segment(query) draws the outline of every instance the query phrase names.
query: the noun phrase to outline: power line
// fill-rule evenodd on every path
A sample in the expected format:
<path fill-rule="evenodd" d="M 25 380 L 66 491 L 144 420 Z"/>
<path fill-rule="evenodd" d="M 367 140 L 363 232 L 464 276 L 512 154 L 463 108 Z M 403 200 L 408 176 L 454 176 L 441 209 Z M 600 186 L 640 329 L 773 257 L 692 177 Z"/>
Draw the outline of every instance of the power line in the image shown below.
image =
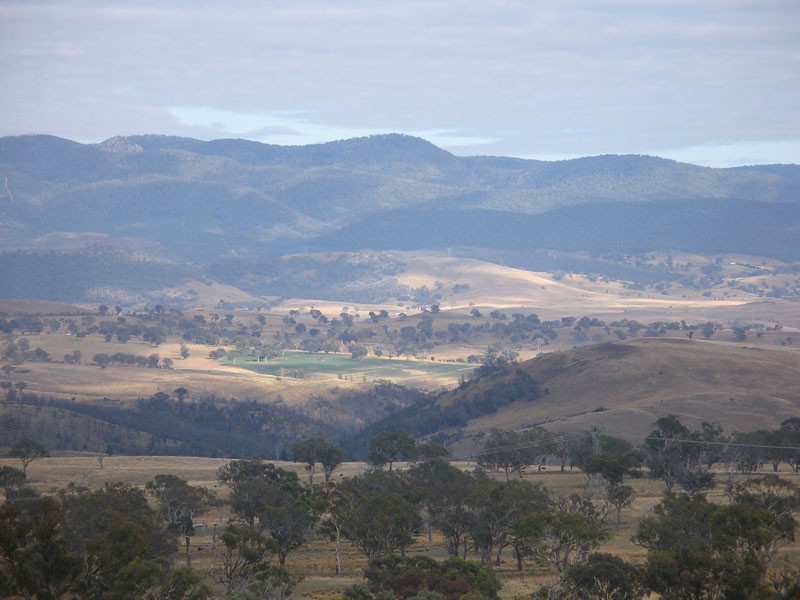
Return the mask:
<path fill-rule="evenodd" d="M 503 446 L 497 446 L 487 450 L 485 448 L 481 451 L 473 452 L 466 456 L 452 457 L 450 461 L 462 460 L 466 460 L 473 457 L 482 456 L 499 453 L 512 450 L 546 446 L 567 442 L 577 441 L 586 438 L 592 438 L 592 432 L 582 432 L 584 433 L 560 437 L 550 437 L 542 439 L 534 440 Z"/>
<path fill-rule="evenodd" d="M 451 461 L 461 461 L 473 458 L 510 451 L 547 446 L 562 443 L 568 443 L 592 438 L 594 434 L 590 432 L 584 432 L 579 434 L 557 437 L 551 437 L 495 447 L 455 457 L 451 457 Z M 716 441 L 679 438 L 664 438 L 656 436 L 644 436 L 640 438 L 643 442 L 650 440 L 666 442 L 672 444 L 696 444 L 712 446 L 734 447 L 794 451 L 800 452 L 800 447 L 794 446 L 783 446 L 723 441 Z M 600 436 L 609 437 L 605 433 Z"/>
<path fill-rule="evenodd" d="M 792 446 L 783 446 L 741 443 L 736 442 L 714 441 L 697 440 L 677 438 L 664 438 L 653 436 L 645 436 L 642 440 L 651 440 L 672 442 L 676 443 L 695 444 L 741 447 L 750 448 L 768 449 L 789 450 L 800 451 L 800 447 Z"/>

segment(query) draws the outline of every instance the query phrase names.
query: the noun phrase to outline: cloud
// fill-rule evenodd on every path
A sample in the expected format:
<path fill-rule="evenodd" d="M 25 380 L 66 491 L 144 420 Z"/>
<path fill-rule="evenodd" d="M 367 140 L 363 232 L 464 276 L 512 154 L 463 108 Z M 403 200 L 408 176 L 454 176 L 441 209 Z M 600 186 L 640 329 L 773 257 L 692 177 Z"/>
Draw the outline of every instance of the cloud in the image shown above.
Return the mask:
<path fill-rule="evenodd" d="M 298 136 L 302 135 L 301 132 L 289 127 L 283 126 L 265 126 L 244 132 L 243 137 L 252 140 L 260 140 L 269 138 L 271 136 Z"/>
<path fill-rule="evenodd" d="M 312 144 L 377 134 L 402 133 L 424 138 L 439 146 L 446 148 L 452 146 L 464 147 L 498 142 L 496 139 L 473 136 L 457 130 L 416 130 L 400 131 L 392 127 L 361 128 L 330 125 L 315 121 L 303 113 L 288 111 L 269 113 L 240 113 L 205 107 L 173 107 L 168 110 L 182 125 L 204 131 L 202 138 L 232 137 L 243 137 L 271 144 L 288 145 Z"/>
<path fill-rule="evenodd" d="M 668 150 L 657 150 L 649 153 L 682 162 L 686 162 L 706 166 L 723 168 L 743 165 L 800 163 L 800 139 L 796 140 L 746 140 L 723 144 L 712 144 Z"/>
<path fill-rule="evenodd" d="M 495 154 L 564 156 L 609 153 L 642 153 L 654 148 L 694 148 L 712 153 L 732 143 L 800 140 L 800 119 L 795 105 L 800 92 L 800 13 L 794 0 L 651 0 L 567 0 L 558 3 L 503 0 L 467 3 L 456 0 L 410 0 L 404 3 L 359 0 L 255 3 L 243 0 L 220 3 L 143 0 L 132 5 L 93 0 L 78 2 L 7 0 L 0 4 L 0 83 L 1 135 L 42 131 L 81 140 L 104 139 L 118 134 L 151 132 L 204 137 L 236 135 L 276 143 L 296 144 L 392 131 L 419 134 L 444 147 Z M 766 147 L 753 145 L 748 152 L 767 151 Z"/>

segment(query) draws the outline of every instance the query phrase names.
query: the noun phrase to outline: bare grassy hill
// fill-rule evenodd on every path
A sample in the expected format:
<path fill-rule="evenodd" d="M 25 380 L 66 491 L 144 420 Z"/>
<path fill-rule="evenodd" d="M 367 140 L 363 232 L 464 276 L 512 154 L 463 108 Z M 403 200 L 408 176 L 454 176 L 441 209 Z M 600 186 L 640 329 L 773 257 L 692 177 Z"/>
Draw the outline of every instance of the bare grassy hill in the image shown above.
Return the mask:
<path fill-rule="evenodd" d="M 653 429 L 654 420 L 669 414 L 676 414 L 691 428 L 698 428 L 702 421 L 719 422 L 726 432 L 777 427 L 785 419 L 800 415 L 800 352 L 793 350 L 771 349 L 704 340 L 654 339 L 638 339 L 624 342 L 602 344 L 543 355 L 518 365 L 548 391 L 547 395 L 530 402 L 512 404 L 494 414 L 471 421 L 466 428 L 468 433 L 474 434 L 494 428 L 515 429 L 543 424 L 553 429 L 580 430 L 595 426 L 606 432 L 638 442 Z M 443 397 L 439 402 L 451 404 L 465 395 L 480 394 L 497 382 L 494 378 L 488 378 Z M 513 373 L 501 376 L 510 379 Z"/>
<path fill-rule="evenodd" d="M 570 314 L 619 314 L 631 310 L 664 315 L 671 314 L 685 314 L 702 309 L 741 306 L 755 299 L 751 294 L 741 293 L 736 296 L 713 301 L 699 290 L 677 289 L 666 296 L 649 292 L 641 293 L 627 289 L 621 281 L 592 278 L 579 274 L 558 274 L 525 270 L 473 259 L 416 256 L 406 260 L 403 272 L 397 276 L 398 281 L 414 288 L 425 286 L 433 290 L 440 290 L 445 298 L 441 307 L 451 309 L 477 306 L 481 308 L 531 308 L 545 318 L 556 318 Z"/>

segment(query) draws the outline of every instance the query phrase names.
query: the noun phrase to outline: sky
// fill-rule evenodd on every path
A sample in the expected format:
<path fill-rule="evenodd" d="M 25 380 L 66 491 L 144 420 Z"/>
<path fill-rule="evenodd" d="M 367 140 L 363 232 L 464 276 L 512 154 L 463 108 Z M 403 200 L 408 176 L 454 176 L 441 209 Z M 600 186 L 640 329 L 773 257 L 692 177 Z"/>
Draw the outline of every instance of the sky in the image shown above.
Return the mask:
<path fill-rule="evenodd" d="M 725 167 L 748 164 L 800 163 L 800 1 L 796 0 L 357 0 L 127 0 L 0 0 L 0 136 L 39 133 L 95 143 L 117 135 L 164 134 L 208 139 L 242 138 L 283 145 L 301 145 L 390 132 L 420 136 L 457 155 L 495 155 L 552 160 L 603 154 L 650 154 L 706 166 Z"/>

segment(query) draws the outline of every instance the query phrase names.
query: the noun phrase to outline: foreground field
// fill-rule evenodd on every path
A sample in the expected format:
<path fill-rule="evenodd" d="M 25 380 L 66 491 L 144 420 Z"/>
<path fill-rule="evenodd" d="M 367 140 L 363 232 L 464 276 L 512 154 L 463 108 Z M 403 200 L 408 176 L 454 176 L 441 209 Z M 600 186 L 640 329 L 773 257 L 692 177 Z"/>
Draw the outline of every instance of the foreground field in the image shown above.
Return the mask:
<path fill-rule="evenodd" d="M 157 474 L 164 473 L 175 474 L 187 480 L 192 485 L 206 487 L 224 500 L 228 489 L 217 482 L 217 469 L 226 464 L 226 460 L 173 457 L 140 457 L 108 456 L 101 462 L 94 456 L 76 454 L 43 459 L 33 462 L 29 468 L 29 477 L 34 487 L 42 493 L 50 494 L 72 483 L 96 490 L 108 482 L 120 481 L 132 486 L 142 486 Z M 321 535 L 310 540 L 305 546 L 289 555 L 286 567 L 293 573 L 302 575 L 304 579 L 293 594 L 294 598 L 332 598 L 353 583 L 361 582 L 366 559 L 354 548 L 346 544 L 342 556 L 342 574 L 335 575 L 333 544 Z M 632 505 L 622 511 L 620 522 L 613 525 L 613 537 L 601 547 L 600 551 L 612 553 L 634 563 L 643 561 L 645 553 L 643 548 L 632 543 L 631 538 L 640 519 L 649 514 L 662 497 L 664 486 L 662 482 L 648 479 L 631 479 L 626 482 L 634 488 L 635 499 Z M 192 544 L 192 565 L 204 572 L 220 561 L 222 547 L 218 535 L 230 517 L 228 507 L 221 507 L 197 518 L 198 529 Z M 526 596 L 555 578 L 555 571 L 526 562 L 523 572 L 518 572 L 510 550 L 505 551 L 501 563 L 494 568 L 504 585 L 500 596 L 505 600 Z M 587 477 L 578 471 L 562 473 L 546 471 L 524 475 L 526 480 L 543 483 L 557 496 L 587 493 Z M 424 532 L 419 532 L 409 554 L 420 554 L 439 559 L 447 557 L 443 541 L 434 535 L 430 540 Z M 364 463 L 344 463 L 335 473 L 335 478 L 350 477 L 365 471 Z M 720 486 L 728 477 L 725 473 L 717 472 L 718 486 L 708 494 L 709 500 L 724 505 L 726 500 Z M 782 551 L 782 557 L 790 564 L 800 564 L 800 544 L 795 543 Z M 284 468 L 303 474 L 301 465 L 294 463 L 275 463 Z M 779 474 L 785 479 L 800 484 L 800 475 L 786 471 Z M 2 459 L 0 465 L 18 466 L 18 461 Z M 474 465 L 458 463 L 462 469 L 473 469 Z"/>

